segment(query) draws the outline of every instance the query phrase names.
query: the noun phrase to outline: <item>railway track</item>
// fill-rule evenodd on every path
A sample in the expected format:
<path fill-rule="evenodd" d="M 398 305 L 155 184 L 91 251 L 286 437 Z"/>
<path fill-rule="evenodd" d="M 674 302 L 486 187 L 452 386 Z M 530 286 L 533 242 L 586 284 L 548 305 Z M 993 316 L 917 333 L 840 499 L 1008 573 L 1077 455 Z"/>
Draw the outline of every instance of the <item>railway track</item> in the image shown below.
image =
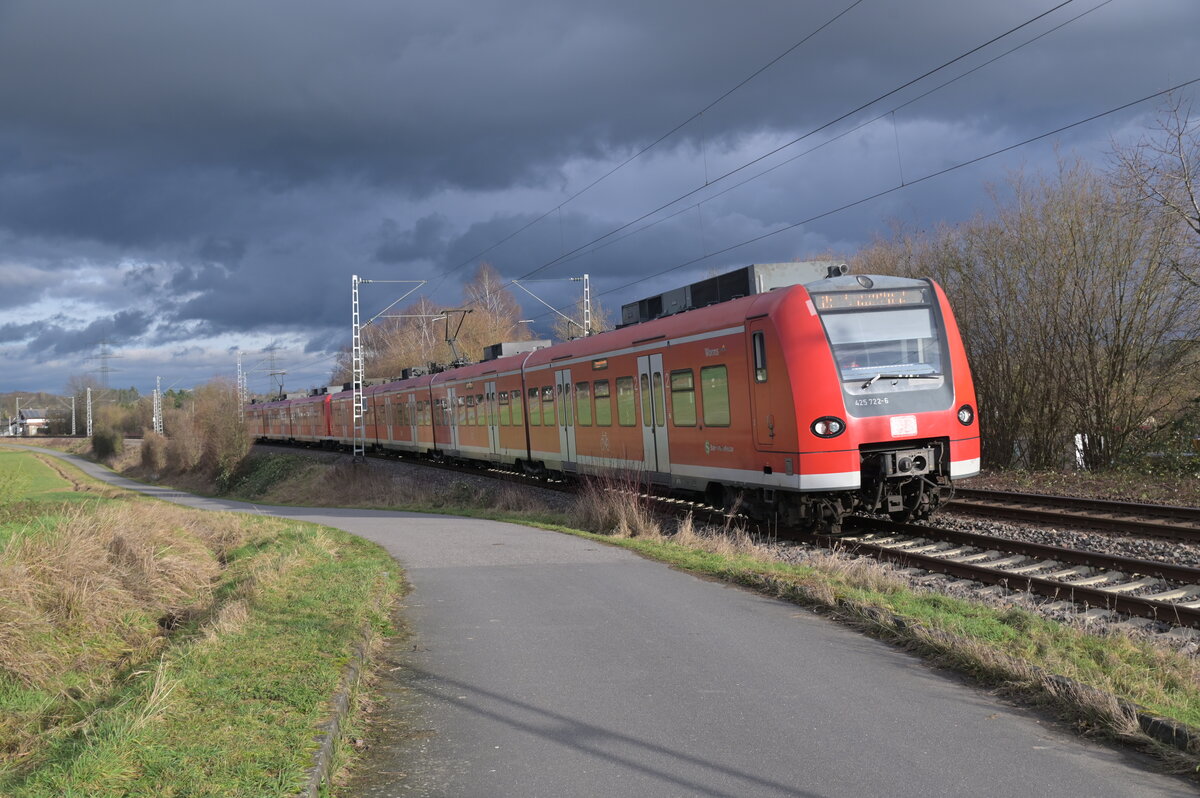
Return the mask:
<path fill-rule="evenodd" d="M 1025 542 L 929 526 L 895 523 L 872 519 L 856 519 L 843 534 L 815 536 L 822 545 L 842 548 L 906 566 L 1007 588 L 1026 591 L 1082 605 L 1163 621 L 1171 624 L 1200 628 L 1200 569 Z"/>
<path fill-rule="evenodd" d="M 816 535 L 806 539 L 830 549 L 846 550 L 911 567 L 1014 590 L 1023 590 L 1078 605 L 1163 621 L 1173 625 L 1200 628 L 1200 568 L 1104 554 L 923 525 L 899 524 L 878 518 L 849 518 L 842 534 Z M 503 466 L 467 467 L 447 462 L 418 462 L 404 458 L 407 462 L 450 472 L 463 472 L 560 492 L 574 492 L 577 483 L 561 479 L 536 478 Z M 679 517 L 689 512 L 700 522 L 718 527 L 728 524 L 728 516 L 700 502 L 643 493 L 639 499 L 652 502 L 661 514 Z M 1064 522 L 1063 518 L 1076 517 L 1081 524 L 1094 525 L 1094 514 L 1056 512 L 1048 509 L 1035 515 L 1013 516 L 1025 520 Z M 1150 505 L 1132 505 L 1147 511 L 1138 518 L 1177 519 L 1160 511 L 1191 508 L 1166 508 Z M 973 501 L 999 502 L 992 492 L 966 491 Z M 1135 521 L 1127 521 L 1120 531 L 1145 533 Z M 1199 529 L 1194 537 L 1172 533 L 1175 539 L 1198 540 Z M 1014 497 L 1046 500 L 1019 494 L 1000 494 Z M 1075 505 L 1091 505 L 1089 500 L 1072 500 Z M 1123 510 L 1127 505 L 1110 502 Z"/>
<path fill-rule="evenodd" d="M 1088 527 L 1127 534 L 1146 535 L 1188 542 L 1200 542 L 1200 508 L 1145 504 L 1081 498 L 959 488 L 955 492 L 953 500 L 946 505 L 946 510 L 1017 520 Z"/>

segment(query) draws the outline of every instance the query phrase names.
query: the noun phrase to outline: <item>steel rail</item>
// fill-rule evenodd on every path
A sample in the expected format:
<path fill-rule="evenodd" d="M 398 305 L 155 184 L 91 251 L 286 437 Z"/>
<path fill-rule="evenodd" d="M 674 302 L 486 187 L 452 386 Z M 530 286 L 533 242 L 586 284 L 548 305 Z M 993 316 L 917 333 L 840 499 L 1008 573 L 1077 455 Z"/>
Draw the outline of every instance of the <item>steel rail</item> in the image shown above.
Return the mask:
<path fill-rule="evenodd" d="M 815 539 L 823 545 L 842 548 L 899 564 L 1017 590 L 1024 590 L 1045 596 L 1166 622 L 1200 628 L 1200 608 L 1119 593 L 1099 587 L 1074 584 L 1044 577 L 1017 574 L 984 564 L 974 564 L 862 540 L 846 539 L 844 535 L 816 535 Z M 1200 570 L 1147 561 L 1116 557 L 917 525 L 879 522 L 864 519 L 855 526 L 872 525 L 882 533 L 891 532 L 971 546 L 983 550 L 993 550 L 1080 565 L 1161 578 L 1180 583 L 1200 584 Z"/>
<path fill-rule="evenodd" d="M 916 524 L 899 524 L 881 519 L 853 518 L 847 520 L 846 529 L 874 529 L 971 546 L 986 550 L 993 550 L 1109 570 L 1156 577 L 1170 581 L 1200 584 L 1200 569 L 1157 561 L 1132 558 L 1015 540 L 1007 538 Z"/>
<path fill-rule="evenodd" d="M 1188 542 L 1200 542 L 1200 509 L 1165 505 L 1153 505 L 1058 496 L 964 489 L 960 488 L 946 505 L 948 510 L 1018 520 L 1076 525 L 1125 533 L 1149 535 Z"/>

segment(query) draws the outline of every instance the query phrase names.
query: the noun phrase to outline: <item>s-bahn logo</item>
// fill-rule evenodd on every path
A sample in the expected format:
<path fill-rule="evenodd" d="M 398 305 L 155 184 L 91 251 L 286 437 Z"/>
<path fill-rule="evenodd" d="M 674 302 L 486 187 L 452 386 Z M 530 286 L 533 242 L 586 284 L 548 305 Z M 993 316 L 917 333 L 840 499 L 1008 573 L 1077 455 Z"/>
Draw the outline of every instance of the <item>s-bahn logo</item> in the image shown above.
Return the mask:
<path fill-rule="evenodd" d="M 734 447 L 726 445 L 713 444 L 706 440 L 704 446 L 706 455 L 710 455 L 712 452 L 731 453 L 734 451 Z"/>

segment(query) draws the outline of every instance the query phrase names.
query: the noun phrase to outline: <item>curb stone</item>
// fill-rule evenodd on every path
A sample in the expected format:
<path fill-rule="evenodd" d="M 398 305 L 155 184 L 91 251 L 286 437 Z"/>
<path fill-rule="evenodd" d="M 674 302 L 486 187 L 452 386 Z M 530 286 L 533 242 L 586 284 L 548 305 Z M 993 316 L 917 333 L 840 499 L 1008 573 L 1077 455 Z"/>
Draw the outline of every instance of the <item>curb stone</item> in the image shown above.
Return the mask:
<path fill-rule="evenodd" d="M 342 724 L 351 708 L 351 700 L 365 667 L 372 632 L 369 624 L 364 627 L 359 640 L 353 646 L 351 657 L 344 670 L 337 689 L 332 698 L 332 709 L 329 717 L 317 726 L 319 746 L 313 756 L 313 766 L 309 769 L 305 785 L 295 798 L 319 798 L 321 785 L 329 782 L 334 761 L 334 750 L 340 735 Z"/>

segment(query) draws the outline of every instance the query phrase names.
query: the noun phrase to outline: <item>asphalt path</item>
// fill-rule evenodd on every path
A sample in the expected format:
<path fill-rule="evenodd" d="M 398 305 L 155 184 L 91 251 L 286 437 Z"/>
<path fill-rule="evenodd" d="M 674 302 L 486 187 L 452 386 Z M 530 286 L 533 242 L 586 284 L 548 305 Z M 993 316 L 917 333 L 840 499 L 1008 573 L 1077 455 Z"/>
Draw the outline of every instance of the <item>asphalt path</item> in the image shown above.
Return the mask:
<path fill-rule="evenodd" d="M 70 458 L 98 478 L 191 507 L 275 515 L 336 527 L 380 543 L 402 564 L 413 587 L 404 613 L 413 635 L 388 653 L 381 728 L 392 736 L 372 742 L 347 790 L 351 796 L 537 797 L 601 796 L 746 798 L 762 796 L 932 798 L 936 796 L 1195 796 L 1195 784 L 1156 773 L 1145 757 L 1079 739 L 1033 711 L 1013 707 L 903 652 L 787 603 L 683 573 L 616 548 L 558 533 L 484 520 L 394 512 L 261 506 L 199 497 L 128 481 L 97 465 Z"/>

